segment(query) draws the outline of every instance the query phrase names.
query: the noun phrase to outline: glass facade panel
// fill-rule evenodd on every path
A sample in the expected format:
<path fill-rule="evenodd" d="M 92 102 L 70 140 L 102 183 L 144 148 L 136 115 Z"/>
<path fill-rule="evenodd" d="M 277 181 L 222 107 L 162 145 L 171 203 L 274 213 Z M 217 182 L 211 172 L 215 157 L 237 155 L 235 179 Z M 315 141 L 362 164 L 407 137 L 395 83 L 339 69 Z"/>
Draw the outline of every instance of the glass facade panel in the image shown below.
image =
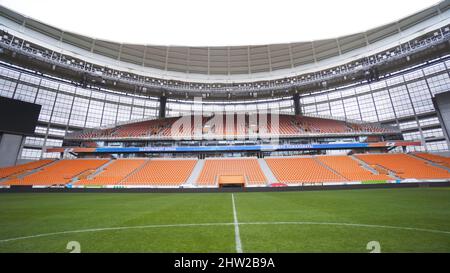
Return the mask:
<path fill-rule="evenodd" d="M 427 144 L 423 147 L 407 149 L 412 150 L 442 151 L 448 148 L 432 102 L 432 97 L 438 93 L 450 91 L 450 81 L 449 72 L 442 61 L 415 68 L 369 84 L 364 82 L 345 87 L 325 90 L 318 94 L 302 94 L 300 98 L 301 109 L 303 114 L 327 116 L 387 124 L 399 125 L 405 139 L 412 140 L 420 140 Z M 70 131 L 114 124 L 144 118 L 156 118 L 159 113 L 159 102 L 157 97 L 146 97 L 106 90 L 93 90 L 76 86 L 64 81 L 40 76 L 1 65 L 0 70 L 0 96 L 36 103 L 42 105 L 38 126 L 34 136 L 27 137 L 22 154 L 23 158 L 38 158 L 42 156 L 54 156 L 54 154 L 41 155 L 40 146 L 60 146 L 65 133 Z M 201 111 L 205 114 L 224 111 L 254 112 L 258 110 L 279 109 L 283 113 L 293 113 L 293 102 L 291 97 L 268 99 L 250 99 L 238 101 L 203 102 L 202 104 L 195 104 L 191 101 L 168 99 L 166 107 L 166 116 L 179 116 L 183 114 L 192 114 Z"/>

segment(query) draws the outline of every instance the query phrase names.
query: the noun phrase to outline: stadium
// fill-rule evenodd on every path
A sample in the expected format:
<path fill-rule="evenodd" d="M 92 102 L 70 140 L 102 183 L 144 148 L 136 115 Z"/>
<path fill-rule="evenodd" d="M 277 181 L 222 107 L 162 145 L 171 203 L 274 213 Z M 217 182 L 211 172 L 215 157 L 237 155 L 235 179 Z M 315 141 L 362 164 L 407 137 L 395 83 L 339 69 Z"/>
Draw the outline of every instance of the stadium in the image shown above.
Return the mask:
<path fill-rule="evenodd" d="M 450 1 L 445 0 L 401 19 L 360 33 L 305 42 L 233 46 L 174 46 L 119 43 L 67 31 L 0 5 L 0 252 L 141 252 L 249 252 L 450 252 Z"/>

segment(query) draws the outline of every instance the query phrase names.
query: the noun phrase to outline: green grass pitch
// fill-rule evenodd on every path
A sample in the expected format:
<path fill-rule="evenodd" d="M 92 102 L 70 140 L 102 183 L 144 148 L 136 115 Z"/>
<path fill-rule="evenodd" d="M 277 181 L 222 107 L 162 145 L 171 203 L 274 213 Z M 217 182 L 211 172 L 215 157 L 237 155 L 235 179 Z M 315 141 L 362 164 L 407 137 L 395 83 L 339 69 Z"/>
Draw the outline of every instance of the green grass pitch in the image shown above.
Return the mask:
<path fill-rule="evenodd" d="M 237 222 L 235 223 L 232 202 L 232 193 L 172 193 L 168 194 L 152 193 L 52 193 L 0 194 L 0 252 L 70 252 L 66 248 L 68 241 L 80 242 L 81 252 L 236 252 L 236 241 L 241 241 L 243 252 L 368 252 L 367 242 L 378 241 L 382 252 L 450 252 L 450 188 L 411 188 L 407 189 L 389 189 L 283 192 L 234 193 Z M 240 235 L 236 236 L 236 224 Z"/>

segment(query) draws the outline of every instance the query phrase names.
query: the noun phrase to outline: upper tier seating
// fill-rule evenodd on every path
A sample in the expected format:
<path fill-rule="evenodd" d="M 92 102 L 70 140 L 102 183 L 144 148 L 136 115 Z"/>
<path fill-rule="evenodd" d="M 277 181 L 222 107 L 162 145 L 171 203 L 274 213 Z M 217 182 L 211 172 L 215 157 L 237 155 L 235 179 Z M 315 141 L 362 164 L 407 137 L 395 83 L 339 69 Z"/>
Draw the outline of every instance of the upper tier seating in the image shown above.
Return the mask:
<path fill-rule="evenodd" d="M 374 174 L 368 170 L 364 168 L 354 159 L 348 156 L 318 156 L 317 159 L 336 171 L 345 178 L 350 181 L 357 181 L 380 180 L 393 180 L 393 178 L 388 176 L 384 174 Z"/>
<path fill-rule="evenodd" d="M 101 172 L 91 179 L 83 179 L 73 184 L 75 185 L 115 185 L 117 184 L 134 171 L 145 164 L 144 163 L 148 161 L 145 159 L 119 159 L 114 161 L 110 164 L 105 167 Z"/>
<path fill-rule="evenodd" d="M 76 159 L 74 160 L 62 160 L 54 163 L 50 165 L 46 166 L 37 172 L 24 177 L 23 178 L 6 181 L 7 185 L 56 185 L 66 184 L 70 182 L 74 178 L 88 171 L 95 170 L 106 163 L 110 160 L 104 159 Z"/>
<path fill-rule="evenodd" d="M 266 184 L 266 179 L 258 163 L 257 159 L 232 159 L 222 158 L 220 159 L 208 159 L 206 160 L 197 182 L 198 185 L 216 185 L 217 181 L 220 176 L 243 176 L 247 183 L 248 184 Z"/>
<path fill-rule="evenodd" d="M 425 153 L 414 153 L 414 155 L 419 157 L 436 163 L 446 167 L 450 168 L 450 158 L 438 155 Z"/>
<path fill-rule="evenodd" d="M 45 160 L 40 160 L 26 163 L 24 164 L 8 167 L 0 168 L 0 179 L 3 178 L 9 177 L 14 175 L 15 176 L 19 175 L 31 170 L 36 169 L 43 166 L 48 164 L 54 161 L 55 160 L 49 159 L 43 159 Z"/>
<path fill-rule="evenodd" d="M 426 162 L 422 160 L 418 159 L 406 154 L 358 154 L 357 157 L 370 165 L 378 165 L 382 167 L 395 173 L 399 177 L 405 179 L 405 178 L 426 179 L 445 179 L 450 178 L 450 173 L 443 169 L 430 165 Z"/>
<path fill-rule="evenodd" d="M 125 185 L 141 185 L 164 186 L 179 186 L 187 180 L 198 160 L 193 159 L 181 160 L 183 159 L 175 160 L 168 159 L 164 160 L 156 159 L 151 159 L 142 167 L 122 181 L 118 184 Z"/>
<path fill-rule="evenodd" d="M 346 180 L 328 169 L 313 158 L 311 157 L 290 157 L 288 158 L 267 158 L 265 159 L 267 163 L 279 182 L 288 183 L 313 183 L 342 181 Z"/>
<path fill-rule="evenodd" d="M 302 116 L 287 115 L 283 114 L 278 116 L 278 126 L 276 126 L 276 119 L 269 114 L 267 116 L 257 115 L 251 116 L 247 114 L 240 116 L 235 114 L 220 116 L 200 117 L 201 125 L 200 132 L 206 135 L 229 136 L 239 136 L 258 133 L 259 134 L 289 135 L 308 134 L 350 134 L 362 132 L 375 133 L 385 133 L 392 132 L 392 129 L 378 126 L 371 124 L 356 124 L 337 120 Z M 166 137 L 191 136 L 194 135 L 194 116 L 190 116 L 191 120 L 191 126 L 176 128 L 172 132 L 172 126 L 180 117 L 151 120 L 121 125 L 114 128 L 102 129 L 87 129 L 81 132 L 75 132 L 69 135 L 70 138 L 92 140 L 90 139 L 115 138 L 119 139 L 123 138 Z"/>
<path fill-rule="evenodd" d="M 317 118 L 300 116 L 295 116 L 295 124 L 300 128 L 301 132 L 306 133 L 344 133 L 349 131 L 347 126 L 345 122 L 341 121 L 326 119 Z"/>

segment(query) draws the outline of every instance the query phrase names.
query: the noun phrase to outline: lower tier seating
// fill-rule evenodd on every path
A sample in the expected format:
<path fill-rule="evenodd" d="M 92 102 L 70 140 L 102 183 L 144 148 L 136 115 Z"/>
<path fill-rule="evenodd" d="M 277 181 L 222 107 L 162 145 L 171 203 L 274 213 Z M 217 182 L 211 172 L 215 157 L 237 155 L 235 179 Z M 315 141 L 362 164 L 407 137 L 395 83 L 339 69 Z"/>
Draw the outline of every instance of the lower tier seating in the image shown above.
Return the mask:
<path fill-rule="evenodd" d="M 146 159 L 118 159 L 113 162 L 104 168 L 102 172 L 95 176 L 91 179 L 84 179 L 77 182 L 73 185 L 115 185 L 124 179 L 129 175 L 140 167 L 144 165 L 147 161 Z"/>
<path fill-rule="evenodd" d="M 73 179 L 78 176 L 90 170 L 94 170 L 105 164 L 110 160 L 107 159 L 77 159 L 73 160 L 61 160 L 43 168 L 37 172 L 24 177 L 19 179 L 14 179 L 6 182 L 7 185 L 60 185 L 69 183 Z"/>
<path fill-rule="evenodd" d="M 184 160 L 158 159 L 151 159 L 141 168 L 122 181 L 119 185 L 143 185 L 166 186 L 178 186 L 186 182 L 198 160 L 191 159 Z"/>
<path fill-rule="evenodd" d="M 19 175 L 31 170 L 39 168 L 50 163 L 54 161 L 55 160 L 49 159 L 43 159 L 45 160 L 41 160 L 30 162 L 23 164 L 9 167 L 1 168 L 0 169 L 0 179 L 3 178 L 9 177 L 15 175 Z"/>
<path fill-rule="evenodd" d="M 267 163 L 279 182 L 288 183 L 308 183 L 335 182 L 344 180 L 344 179 L 318 162 L 312 157 L 291 157 L 287 158 L 269 158 L 265 159 Z"/>
<path fill-rule="evenodd" d="M 2 175 L 10 175 L 0 181 L 0 186 L 17 185 L 51 186 L 71 183 L 75 186 L 101 186 L 106 185 L 143 186 L 166 186 L 175 187 L 184 184 L 192 173 L 198 161 L 194 159 L 119 159 L 110 161 L 110 159 L 68 159 L 58 161 L 46 160 L 38 161 L 13 167 L 1 168 Z M 450 180 L 450 172 L 445 168 L 450 159 L 446 157 L 422 153 L 418 154 L 358 154 L 353 156 L 327 156 L 271 157 L 265 159 L 270 170 L 264 170 L 267 172 L 271 170 L 278 182 L 290 184 L 309 183 L 326 183 L 335 182 L 358 181 L 393 180 L 394 176 L 404 179 L 443 179 Z M 253 158 L 213 158 L 205 160 L 203 168 L 199 172 L 196 184 L 200 186 L 217 186 L 221 181 L 225 183 L 238 182 L 248 185 L 267 185 L 267 179 L 257 159 Z M 365 162 L 370 168 L 364 166 L 361 161 Z M 444 167 L 439 167 L 430 164 L 436 164 Z"/>
<path fill-rule="evenodd" d="M 221 159 L 207 159 L 198 179 L 197 182 L 198 185 L 216 185 L 218 180 L 222 176 L 242 176 L 247 183 L 248 184 L 266 184 L 266 179 L 258 163 L 257 159 Z"/>
<path fill-rule="evenodd" d="M 356 181 L 393 180 L 393 178 L 388 176 L 384 174 L 375 174 L 368 170 L 364 168 L 354 159 L 349 156 L 318 156 L 317 159 L 325 164 L 331 168 L 350 181 Z"/>
<path fill-rule="evenodd" d="M 434 154 L 422 153 L 414 153 L 415 156 L 428 160 L 433 162 L 444 166 L 450 168 L 450 158 Z"/>
<path fill-rule="evenodd" d="M 395 173 L 399 177 L 405 179 L 409 178 L 422 179 L 446 179 L 450 178 L 450 173 L 443 169 L 433 166 L 422 160 L 413 157 L 413 156 L 405 154 L 361 154 L 356 156 L 370 165 L 380 166 Z"/>

